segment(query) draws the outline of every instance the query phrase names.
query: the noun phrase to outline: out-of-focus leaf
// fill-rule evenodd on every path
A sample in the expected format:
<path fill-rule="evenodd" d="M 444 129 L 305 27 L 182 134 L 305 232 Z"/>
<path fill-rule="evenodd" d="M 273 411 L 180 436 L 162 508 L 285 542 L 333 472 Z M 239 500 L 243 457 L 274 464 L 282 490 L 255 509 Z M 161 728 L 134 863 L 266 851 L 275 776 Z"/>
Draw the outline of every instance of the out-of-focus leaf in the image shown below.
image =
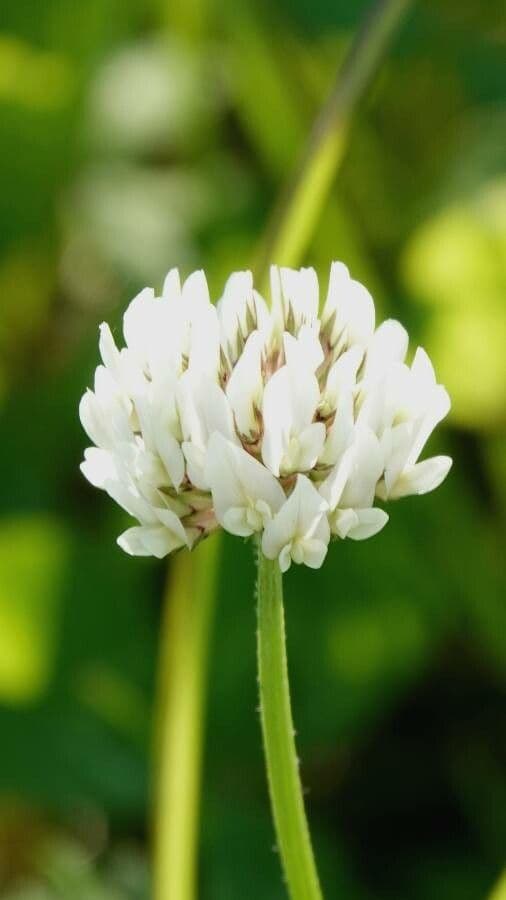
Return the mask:
<path fill-rule="evenodd" d="M 72 67 L 64 57 L 50 52 L 42 52 L 17 38 L 0 35 L 0 101 L 16 103 L 29 109 L 42 110 L 53 110 L 67 104 L 72 96 L 74 85 L 74 73 Z"/>
<path fill-rule="evenodd" d="M 20 518 L 0 522 L 0 699 L 14 703 L 32 701 L 46 691 L 51 678 L 60 624 L 60 599 L 67 553 L 67 544 L 61 524 L 49 517 L 37 516 Z"/>

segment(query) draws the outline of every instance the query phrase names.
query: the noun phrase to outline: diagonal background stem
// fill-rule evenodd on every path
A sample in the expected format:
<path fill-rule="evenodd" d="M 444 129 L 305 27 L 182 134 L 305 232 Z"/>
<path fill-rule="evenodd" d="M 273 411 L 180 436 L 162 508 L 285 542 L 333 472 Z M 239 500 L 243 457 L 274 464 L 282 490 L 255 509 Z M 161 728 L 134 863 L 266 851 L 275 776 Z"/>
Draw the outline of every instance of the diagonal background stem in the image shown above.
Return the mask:
<path fill-rule="evenodd" d="M 358 103 L 366 92 L 412 0 L 378 0 L 370 8 L 359 27 L 337 76 L 334 88 L 316 119 L 299 163 L 290 182 L 281 196 L 258 252 L 255 269 L 260 290 L 264 289 L 270 263 L 289 266 L 299 265 L 306 251 L 347 145 L 350 124 Z"/>
<path fill-rule="evenodd" d="M 494 887 L 492 892 L 489 897 L 489 900 L 506 900 L 506 870 L 504 870 L 501 875 L 498 881 Z"/>

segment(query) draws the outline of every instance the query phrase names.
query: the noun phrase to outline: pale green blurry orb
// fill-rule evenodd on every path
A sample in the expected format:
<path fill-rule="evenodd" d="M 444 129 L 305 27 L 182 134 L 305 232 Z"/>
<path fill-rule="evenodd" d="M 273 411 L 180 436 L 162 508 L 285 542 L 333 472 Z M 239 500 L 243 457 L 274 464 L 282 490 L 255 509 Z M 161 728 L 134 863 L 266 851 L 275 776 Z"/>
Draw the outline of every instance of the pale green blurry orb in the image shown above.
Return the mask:
<path fill-rule="evenodd" d="M 452 415 L 455 422 L 466 427 L 495 428 L 506 422 L 506 178 L 498 178 L 487 182 L 477 191 L 459 202 L 445 208 L 421 225 L 408 243 L 401 264 L 401 272 L 408 290 L 430 310 L 425 343 L 441 379 L 448 389 L 452 398 Z"/>
<path fill-rule="evenodd" d="M 96 77 L 90 92 L 89 133 L 94 143 L 116 150 L 139 152 L 164 148 L 187 147 L 210 127 L 221 96 L 216 81 L 208 76 L 206 59 L 185 43 L 155 38 L 122 49 L 108 59 Z"/>

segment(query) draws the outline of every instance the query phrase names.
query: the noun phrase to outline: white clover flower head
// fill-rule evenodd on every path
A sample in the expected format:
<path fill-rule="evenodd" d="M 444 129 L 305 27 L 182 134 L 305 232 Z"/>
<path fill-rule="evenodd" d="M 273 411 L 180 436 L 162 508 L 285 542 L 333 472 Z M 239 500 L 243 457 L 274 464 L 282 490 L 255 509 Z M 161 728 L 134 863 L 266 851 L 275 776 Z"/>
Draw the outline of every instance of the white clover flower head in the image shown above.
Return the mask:
<path fill-rule="evenodd" d="M 89 481 L 106 492 L 139 523 L 119 536 L 118 544 L 129 554 L 162 557 L 183 546 L 190 548 L 219 527 L 237 536 L 260 535 L 263 553 L 286 571 L 292 562 L 321 567 L 331 538 L 365 539 L 377 533 L 388 521 L 387 513 L 374 502 L 428 492 L 442 483 L 452 463 L 447 455 L 417 461 L 435 425 L 450 411 L 448 392 L 438 384 L 428 355 L 419 347 L 410 366 L 405 361 L 409 337 L 400 323 L 390 319 L 375 329 L 375 306 L 367 289 L 352 279 L 343 263 L 332 264 L 328 292 L 319 316 L 319 285 L 314 269 L 271 268 L 271 306 L 254 288 L 251 272 L 233 273 L 215 307 L 211 302 L 204 272 L 194 272 L 182 285 L 177 270 L 169 271 L 160 298 L 147 288 L 130 303 L 122 323 L 126 346 L 119 351 L 107 324 L 100 327 L 101 364 L 95 372 L 94 390 L 84 394 L 80 407 L 81 421 L 94 446 L 86 450 L 81 469 Z"/>

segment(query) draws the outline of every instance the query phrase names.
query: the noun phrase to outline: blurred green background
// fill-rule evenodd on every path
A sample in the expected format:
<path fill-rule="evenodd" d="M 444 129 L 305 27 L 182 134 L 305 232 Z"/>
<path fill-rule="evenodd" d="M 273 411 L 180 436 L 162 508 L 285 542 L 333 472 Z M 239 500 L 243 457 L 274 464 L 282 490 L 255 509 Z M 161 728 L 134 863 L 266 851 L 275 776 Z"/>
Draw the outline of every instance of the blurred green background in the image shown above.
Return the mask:
<path fill-rule="evenodd" d="M 17 0 L 0 7 L 0 897 L 13 900 L 148 900 L 149 891 L 149 774 L 158 633 L 165 565 L 126 557 L 115 545 L 115 536 L 127 525 L 115 505 L 87 485 L 77 469 L 87 440 L 78 422 L 77 404 L 97 362 L 97 324 L 105 318 L 117 327 L 126 302 L 146 283 L 159 287 L 168 267 L 206 268 L 216 297 L 228 272 L 248 265 L 276 198 L 365 7 L 365 2 L 217 0 Z M 386 531 L 364 544 L 335 544 L 320 572 L 291 571 L 285 582 L 294 709 L 310 818 L 327 900 L 480 900 L 488 895 L 504 861 L 506 829 L 506 624 L 505 589 L 506 447 L 506 23 L 501 0 L 427 0 L 416 5 L 355 122 L 347 154 L 306 259 L 325 279 L 331 259 L 342 258 L 376 296 L 381 316 L 397 315 L 428 350 L 453 398 L 453 413 L 430 446 L 455 456 L 452 474 L 436 494 L 397 503 Z M 250 546 L 233 539 L 224 541 L 223 572 L 212 651 L 206 738 L 199 897 L 203 900 L 282 900 L 283 892 L 266 794 L 256 696 L 253 572 Z"/>

